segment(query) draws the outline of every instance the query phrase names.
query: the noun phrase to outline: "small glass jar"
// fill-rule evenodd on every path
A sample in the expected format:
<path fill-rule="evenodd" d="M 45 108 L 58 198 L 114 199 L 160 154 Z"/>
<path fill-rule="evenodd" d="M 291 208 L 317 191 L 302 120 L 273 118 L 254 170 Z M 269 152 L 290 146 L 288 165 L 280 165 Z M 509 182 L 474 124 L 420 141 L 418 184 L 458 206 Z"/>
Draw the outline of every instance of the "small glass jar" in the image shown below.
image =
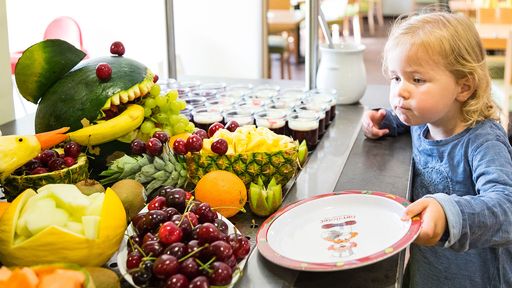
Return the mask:
<path fill-rule="evenodd" d="M 319 134 L 319 118 L 318 113 L 311 111 L 307 112 L 301 111 L 303 112 L 294 112 L 287 116 L 288 123 L 288 127 L 290 131 L 290 135 L 292 138 L 301 142 L 305 140 L 309 150 L 313 150 L 317 146 L 318 142 Z"/>
<path fill-rule="evenodd" d="M 329 117 L 328 113 L 330 109 L 331 108 L 327 105 L 322 103 L 318 103 L 311 101 L 309 101 L 301 105 L 295 107 L 294 110 L 298 112 L 309 111 L 315 112 L 318 113 L 319 119 L 319 137 L 323 136 L 325 133 L 328 125 L 327 122 L 329 121 L 328 117 Z"/>
<path fill-rule="evenodd" d="M 196 127 L 197 127 L 206 131 L 207 131 L 211 124 L 215 123 L 216 122 L 223 123 L 223 117 L 220 111 L 216 111 L 206 108 L 198 108 L 192 110 L 192 121 Z"/>
<path fill-rule="evenodd" d="M 249 125 L 254 125 L 254 118 L 252 112 L 248 109 L 234 109 L 230 110 L 224 111 L 223 115 L 224 117 L 224 121 L 226 124 L 230 121 L 236 121 L 240 126 Z"/>
<path fill-rule="evenodd" d="M 206 107 L 212 110 L 222 111 L 221 112 L 233 109 L 234 103 L 234 99 L 226 97 L 222 97 L 224 98 L 211 99 L 207 100 L 205 104 Z"/>
<path fill-rule="evenodd" d="M 286 115 L 283 111 L 274 111 L 264 110 L 255 114 L 254 116 L 257 127 L 264 127 L 269 129 L 277 134 L 286 135 L 287 133 L 286 124 L 287 120 Z"/>
<path fill-rule="evenodd" d="M 336 115 L 336 105 L 337 93 L 336 89 L 323 90 L 319 89 L 312 89 L 314 90 L 310 90 L 307 94 L 308 94 L 307 98 L 311 98 L 316 100 L 317 101 L 328 104 L 330 108 L 329 117 L 329 122 L 328 124 L 333 121 Z"/>
<path fill-rule="evenodd" d="M 217 98 L 218 91 L 217 90 L 207 89 L 209 90 L 199 89 L 198 90 L 194 90 L 191 92 L 191 96 L 194 97 L 203 97 L 207 99 L 208 100 Z"/>
<path fill-rule="evenodd" d="M 205 107 L 205 104 L 207 99 L 204 97 L 185 97 L 183 99 L 187 105 L 187 107 L 193 108 L 192 109 Z"/>

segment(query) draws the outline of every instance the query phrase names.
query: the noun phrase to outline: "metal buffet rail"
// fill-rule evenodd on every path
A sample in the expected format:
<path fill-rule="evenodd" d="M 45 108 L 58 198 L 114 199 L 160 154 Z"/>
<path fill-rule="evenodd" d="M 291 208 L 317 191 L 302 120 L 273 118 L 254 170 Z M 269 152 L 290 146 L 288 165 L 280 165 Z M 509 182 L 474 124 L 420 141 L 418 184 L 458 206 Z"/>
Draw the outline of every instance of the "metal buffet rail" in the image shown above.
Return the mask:
<path fill-rule="evenodd" d="M 388 107 L 387 99 L 388 87 L 383 85 L 369 85 L 360 104 L 337 106 L 337 116 L 317 147 L 309 156 L 308 162 L 298 175 L 293 184 L 289 183 L 283 206 L 315 195 L 350 189 L 379 191 L 391 193 L 404 197 L 408 197 L 410 169 L 411 150 L 409 137 L 400 137 L 392 139 L 366 140 L 360 130 L 361 117 L 366 108 Z M 240 288 L 255 287 L 400 287 L 401 281 L 404 253 L 400 253 L 385 260 L 359 268 L 334 272 L 314 272 L 296 271 L 278 266 L 267 260 L 259 253 L 255 245 L 258 228 L 265 219 L 246 212 L 229 219 L 245 234 L 249 236 L 252 249 L 241 278 L 235 286 Z M 4 135 L 33 133 L 34 114 L 2 125 L 0 127 Z M 293 81 L 249 80 L 225 82 L 249 82 L 255 84 L 273 83 L 285 87 L 300 87 L 304 83 Z"/>

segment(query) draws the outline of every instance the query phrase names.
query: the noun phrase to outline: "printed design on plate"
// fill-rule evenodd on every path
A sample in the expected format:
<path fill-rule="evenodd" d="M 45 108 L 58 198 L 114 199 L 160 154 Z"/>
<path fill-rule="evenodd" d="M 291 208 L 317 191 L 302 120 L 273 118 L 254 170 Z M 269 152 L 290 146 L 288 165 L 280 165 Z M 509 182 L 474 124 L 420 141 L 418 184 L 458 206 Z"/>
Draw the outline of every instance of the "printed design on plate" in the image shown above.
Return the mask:
<path fill-rule="evenodd" d="M 321 237 L 322 239 L 331 243 L 327 248 L 333 258 L 343 258 L 351 256 L 356 253 L 358 244 L 355 240 L 359 233 L 354 230 L 354 225 L 357 223 L 355 215 L 341 215 L 324 218 L 320 220 L 321 230 Z"/>

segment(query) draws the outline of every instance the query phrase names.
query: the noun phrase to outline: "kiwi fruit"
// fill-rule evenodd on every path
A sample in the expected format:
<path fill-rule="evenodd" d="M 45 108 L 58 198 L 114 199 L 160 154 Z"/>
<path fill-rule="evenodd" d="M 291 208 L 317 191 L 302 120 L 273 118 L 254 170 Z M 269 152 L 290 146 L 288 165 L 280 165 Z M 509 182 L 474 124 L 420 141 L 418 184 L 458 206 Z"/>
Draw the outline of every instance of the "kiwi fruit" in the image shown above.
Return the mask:
<path fill-rule="evenodd" d="M 97 181 L 92 179 L 85 179 L 75 184 L 75 185 L 83 194 L 88 196 L 92 194 L 100 192 L 103 193 L 105 192 L 105 188 Z"/>
<path fill-rule="evenodd" d="M 111 186 L 111 189 L 115 191 L 115 192 L 120 199 L 124 206 L 127 218 L 127 221 L 129 221 L 143 209 L 145 205 L 144 192 L 145 190 L 143 185 L 137 181 L 132 179 L 124 179 L 118 181 Z"/>
<path fill-rule="evenodd" d="M 119 288 L 121 287 L 120 282 L 120 280 L 116 273 L 109 269 L 97 267 L 85 267 L 85 268 L 89 273 L 90 274 L 94 284 L 96 288 Z"/>

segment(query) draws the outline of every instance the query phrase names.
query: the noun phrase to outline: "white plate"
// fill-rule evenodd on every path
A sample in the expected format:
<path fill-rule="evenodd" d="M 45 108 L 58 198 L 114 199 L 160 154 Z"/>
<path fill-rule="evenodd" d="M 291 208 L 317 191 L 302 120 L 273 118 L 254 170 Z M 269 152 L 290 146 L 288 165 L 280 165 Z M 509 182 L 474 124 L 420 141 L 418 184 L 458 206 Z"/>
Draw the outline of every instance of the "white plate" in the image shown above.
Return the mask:
<path fill-rule="evenodd" d="M 117 253 L 117 263 L 120 272 L 123 277 L 134 287 L 140 287 L 133 283 L 132 277 L 127 271 L 126 267 L 127 253 L 127 241 L 129 236 L 135 234 L 135 232 L 132 224 L 130 224 L 127 229 L 124 237 L 120 247 Z M 233 276 L 232 280 L 230 284 L 221 287 L 232 288 L 241 276 L 248 257 L 251 254 L 249 253 L 244 259 L 237 264 L 237 268 L 234 269 Z M 218 217 L 226 223 L 228 227 L 228 235 L 235 232 L 235 228 L 238 234 L 242 234 L 228 219 L 217 213 Z M 147 211 L 147 207 L 145 207 L 141 212 Z"/>
<path fill-rule="evenodd" d="M 377 262 L 397 253 L 408 246 L 418 235 L 421 222 L 418 216 L 409 221 L 402 221 L 401 216 L 409 202 L 402 198 L 388 193 L 364 191 L 344 191 L 320 195 L 297 202 L 281 209 L 266 220 L 259 229 L 257 236 L 257 246 L 264 257 L 277 264 L 291 269 L 313 271 L 327 271 L 340 270 L 358 267 Z"/>

